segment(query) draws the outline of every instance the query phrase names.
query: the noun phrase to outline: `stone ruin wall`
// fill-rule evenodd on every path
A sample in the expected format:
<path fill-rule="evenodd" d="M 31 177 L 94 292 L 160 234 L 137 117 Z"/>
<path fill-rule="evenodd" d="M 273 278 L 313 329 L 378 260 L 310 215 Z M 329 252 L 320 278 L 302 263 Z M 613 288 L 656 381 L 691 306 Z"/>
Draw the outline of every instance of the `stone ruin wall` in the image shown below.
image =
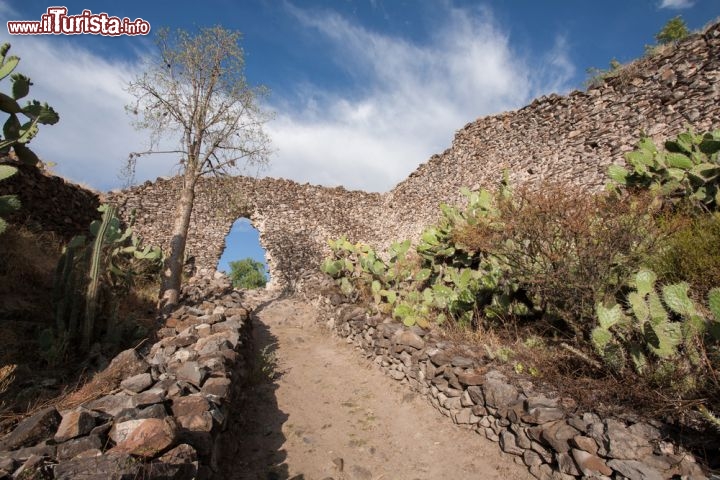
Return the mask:
<path fill-rule="evenodd" d="M 260 242 L 265 249 L 273 283 L 291 287 L 299 272 L 308 269 L 316 269 L 327 248 L 327 239 L 347 235 L 353 239 L 365 238 L 368 233 L 375 237 L 378 232 L 368 231 L 369 220 L 379 213 L 381 195 L 355 191 L 348 191 L 341 187 L 333 188 L 299 184 L 290 180 L 266 178 L 231 177 L 227 178 L 202 178 L 198 184 L 186 250 L 188 257 L 195 257 L 195 268 L 215 268 L 225 247 L 225 239 L 234 221 L 242 217 L 249 218 L 260 233 Z M 118 204 L 120 214 L 126 217 L 136 210 L 136 229 L 146 243 L 161 245 L 167 250 L 173 223 L 174 204 L 180 193 L 183 179 L 176 177 L 167 180 L 159 179 L 154 183 L 147 182 L 130 190 L 111 194 L 108 199 Z"/>
<path fill-rule="evenodd" d="M 17 225 L 23 225 L 30 229 L 40 229 L 51 232 L 68 241 L 75 235 L 87 233 L 88 225 L 100 215 L 97 209 L 100 204 L 100 194 L 56 176 L 45 173 L 37 168 L 18 164 L 7 159 L 0 159 L 0 164 L 8 164 L 18 167 L 18 173 L 0 182 L 0 195 L 17 195 L 21 203 L 21 209 L 3 216 L 10 222 Z"/>
<path fill-rule="evenodd" d="M 575 91 L 566 96 L 552 95 L 538 99 L 520 110 L 481 118 L 458 131 L 451 147 L 440 155 L 435 155 L 384 197 L 382 231 L 395 238 L 416 238 L 423 227 L 434 222 L 439 214 L 437 207 L 440 202 L 455 204 L 461 202 L 460 187 L 493 187 L 501 181 L 504 169 L 508 169 L 512 184 L 528 181 L 570 182 L 595 190 L 601 189 L 607 179 L 605 172 L 611 163 L 624 164 L 624 153 L 632 149 L 644 133 L 650 136 L 658 143 L 676 135 L 690 125 L 699 131 L 720 128 L 720 23 L 716 23 L 701 34 L 694 35 L 674 49 L 626 67 L 620 75 L 585 92 Z"/>
<path fill-rule="evenodd" d="M 606 180 L 605 172 L 611 163 L 624 163 L 623 156 L 645 133 L 660 142 L 679 133 L 689 124 L 697 130 L 720 128 L 720 24 L 714 24 L 702 34 L 694 35 L 676 47 L 626 67 L 621 74 L 585 92 L 575 91 L 567 96 L 552 95 L 538 99 L 520 110 L 481 118 L 458 131 L 451 147 L 441 154 L 434 156 L 387 194 L 374 194 L 323 187 L 270 178 L 257 180 L 245 177 L 203 180 L 197 195 L 188 250 L 195 257 L 197 266 L 215 267 L 224 247 L 224 240 L 233 221 L 242 216 L 249 217 L 260 232 L 262 246 L 267 249 L 272 277 L 285 284 L 292 283 L 303 269 L 315 269 L 328 250 L 327 240 L 345 234 L 352 241 L 365 241 L 381 249 L 396 239 L 416 238 L 423 228 L 438 219 L 440 202 L 461 203 L 460 187 L 492 187 L 500 180 L 505 169 L 509 170 L 511 182 L 537 181 L 572 182 L 594 190 L 600 189 Z M 121 205 L 126 215 L 132 207 L 140 212 L 137 229 L 149 240 L 164 244 L 171 227 L 171 207 L 177 197 L 180 178 L 145 184 L 109 197 Z"/>
<path fill-rule="evenodd" d="M 451 147 L 440 155 L 435 155 L 387 194 L 379 194 L 316 186 L 281 179 L 237 177 L 201 179 L 192 218 L 187 254 L 195 258 L 196 268 L 215 268 L 225 246 L 224 242 L 234 220 L 247 216 L 260 232 L 261 245 L 266 249 L 273 281 L 291 287 L 302 271 L 315 269 L 328 251 L 327 240 L 344 234 L 352 241 L 365 241 L 381 249 L 396 239 L 416 238 L 422 229 L 439 218 L 439 203 L 461 203 L 460 187 L 493 187 L 502 177 L 503 170 L 508 169 L 513 183 L 528 181 L 572 182 L 597 191 L 604 183 L 608 164 L 623 163 L 623 156 L 645 132 L 659 142 L 675 135 L 691 124 L 697 131 L 720 127 L 720 22 L 665 52 L 626 67 L 620 75 L 584 92 L 576 91 L 566 96 L 552 95 L 538 99 L 520 110 L 480 118 L 458 131 Z M 134 209 L 137 214 L 136 229 L 147 242 L 167 247 L 173 212 L 182 179 L 176 178 L 148 182 L 128 190 L 109 193 L 104 200 L 115 202 L 126 219 Z M 64 224 L 84 224 L 97 203 L 89 207 L 64 208 L 62 217 Z M 32 206 L 35 219 L 45 216 L 48 223 L 58 223 L 57 202 L 39 201 Z M 33 176 L 29 189 L 19 179 L 0 182 L 0 194 L 44 189 Z M 54 185 L 48 198 L 64 198 Z M 73 190 L 79 187 L 65 183 L 63 188 Z M 49 204 L 47 216 L 39 210 Z M 98 201 L 90 194 L 91 202 Z M 52 177 L 45 177 L 51 185 Z"/>

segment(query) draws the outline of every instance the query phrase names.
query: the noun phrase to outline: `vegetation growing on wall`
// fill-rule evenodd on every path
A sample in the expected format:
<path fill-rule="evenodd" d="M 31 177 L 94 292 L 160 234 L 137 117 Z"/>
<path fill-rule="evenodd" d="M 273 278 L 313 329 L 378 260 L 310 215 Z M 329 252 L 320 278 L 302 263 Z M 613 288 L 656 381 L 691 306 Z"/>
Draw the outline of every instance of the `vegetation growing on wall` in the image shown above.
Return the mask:
<path fill-rule="evenodd" d="M 442 205 L 442 221 L 424 231 L 414 249 L 408 240 L 394 243 L 384 255 L 364 244 L 352 244 L 343 238 L 331 242 L 332 256 L 324 262 L 321 269 L 336 279 L 343 293 L 368 300 L 376 309 L 407 324 L 426 328 L 449 322 L 467 329 L 486 331 L 510 325 L 531 335 L 541 332 L 549 341 L 560 341 L 596 370 L 597 375 L 637 376 L 650 388 L 662 388 L 669 396 L 711 412 L 720 408 L 720 284 L 713 284 L 720 274 L 717 247 L 720 243 L 720 228 L 710 228 L 718 222 L 720 175 L 720 131 L 697 134 L 690 130 L 658 147 L 645 138 L 626 156 L 627 166 L 611 166 L 607 192 L 595 195 L 567 186 L 544 185 L 511 187 L 505 180 L 496 192 L 463 190 L 467 203 L 463 209 Z M 672 268 L 687 257 L 696 268 Z M 706 264 L 701 252 L 709 254 Z"/>
<path fill-rule="evenodd" d="M 675 44 L 689 35 L 690 33 L 685 22 L 680 16 L 676 16 L 668 21 L 663 27 L 655 36 L 657 44 L 645 46 L 645 56 L 651 56 L 661 51 L 667 46 Z M 594 67 L 587 68 L 587 78 L 584 83 L 586 87 L 592 87 L 600 85 L 606 80 L 621 75 L 631 74 L 633 70 L 631 67 L 637 60 L 624 64 L 614 58 L 610 61 L 608 70 Z"/>

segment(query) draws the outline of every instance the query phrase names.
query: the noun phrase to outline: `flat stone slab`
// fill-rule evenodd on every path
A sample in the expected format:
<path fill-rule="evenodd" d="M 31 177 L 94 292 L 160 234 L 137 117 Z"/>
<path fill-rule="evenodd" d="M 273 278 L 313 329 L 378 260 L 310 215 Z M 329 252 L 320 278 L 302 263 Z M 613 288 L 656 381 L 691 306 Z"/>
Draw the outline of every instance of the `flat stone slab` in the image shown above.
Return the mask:
<path fill-rule="evenodd" d="M 48 407 L 21 421 L 14 430 L 0 441 L 0 451 L 7 450 L 15 450 L 19 448 L 34 445 L 53 436 L 60 422 L 61 417 L 57 410 L 53 407 Z"/>

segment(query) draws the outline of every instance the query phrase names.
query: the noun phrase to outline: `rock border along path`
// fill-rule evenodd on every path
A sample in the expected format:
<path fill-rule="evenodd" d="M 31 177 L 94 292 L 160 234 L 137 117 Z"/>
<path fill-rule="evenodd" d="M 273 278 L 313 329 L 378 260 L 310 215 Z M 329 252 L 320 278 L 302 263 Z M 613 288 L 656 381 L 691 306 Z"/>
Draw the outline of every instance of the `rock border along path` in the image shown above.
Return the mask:
<path fill-rule="evenodd" d="M 235 292 L 224 275 L 207 271 L 189 281 L 184 290 L 184 304 L 166 318 L 157 343 L 140 351 L 124 351 L 90 383 L 99 394 L 65 408 L 49 407 L 21 421 L 11 433 L 0 439 L 0 480 L 21 478 L 76 479 L 135 479 L 386 480 L 483 479 L 512 478 L 624 480 L 707 479 L 693 457 L 669 441 L 661 425 L 653 425 L 634 419 L 601 418 L 592 413 L 575 411 L 571 400 L 538 393 L 529 382 L 515 383 L 471 353 L 457 355 L 459 345 L 449 345 L 429 333 L 378 316 L 369 317 L 363 307 L 345 302 L 336 292 L 331 280 L 312 272 L 302 280 L 295 296 L 274 296 L 273 291 Z M 323 322 L 336 336 L 320 329 Z"/>
<path fill-rule="evenodd" d="M 224 444 L 221 478 L 260 480 L 272 479 L 404 480 L 532 478 L 525 466 L 515 464 L 511 455 L 504 454 L 490 441 L 449 422 L 418 395 L 407 390 L 380 372 L 344 342 L 322 331 L 318 323 L 319 311 L 309 303 L 296 297 L 283 297 L 261 304 L 253 325 L 256 349 L 276 358 L 275 381 L 258 383 L 249 389 L 245 406 L 233 415 L 230 428 L 237 444 Z"/>
<path fill-rule="evenodd" d="M 0 480 L 22 478 L 68 480 L 161 479 L 209 479 L 218 469 L 218 445 L 227 422 L 229 404 L 242 400 L 244 385 L 250 372 L 248 355 L 252 353 L 249 313 L 240 303 L 241 294 L 232 290 L 227 277 L 203 271 L 204 276 L 191 279 L 183 289 L 181 306 L 164 319 L 166 325 L 158 331 L 159 342 L 145 349 L 129 349 L 115 357 L 108 368 L 98 374 L 73 397 L 63 400 L 58 407 L 48 407 L 25 419 L 0 441 Z"/>
<path fill-rule="evenodd" d="M 579 410 L 575 401 L 550 392 L 539 392 L 528 379 L 510 379 L 470 346 L 443 341 L 435 332 L 428 332 L 416 326 L 409 328 L 383 315 L 368 316 L 366 307 L 352 303 L 340 294 L 332 279 L 316 272 L 308 272 L 298 284 L 298 290 L 321 311 L 327 326 L 371 361 L 383 372 L 410 391 L 417 392 L 454 423 L 474 431 L 499 445 L 503 452 L 516 456 L 516 462 L 526 464 L 532 475 L 542 480 L 571 480 L 577 478 L 603 480 L 660 480 L 664 479 L 703 480 L 709 478 L 691 454 L 673 442 L 668 426 L 656 421 L 646 421 L 634 415 L 602 418 L 595 413 Z"/>

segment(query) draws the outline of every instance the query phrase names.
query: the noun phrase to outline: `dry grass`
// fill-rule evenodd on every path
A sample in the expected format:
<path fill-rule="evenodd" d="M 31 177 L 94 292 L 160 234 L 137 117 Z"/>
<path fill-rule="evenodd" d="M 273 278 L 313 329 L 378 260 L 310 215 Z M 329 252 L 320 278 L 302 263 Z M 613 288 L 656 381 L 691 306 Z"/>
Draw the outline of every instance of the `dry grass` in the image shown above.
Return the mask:
<path fill-rule="evenodd" d="M 591 411 L 603 415 L 623 415 L 632 414 L 660 420 L 690 436 L 684 440 L 688 447 L 701 449 L 719 441 L 716 433 L 702 418 L 699 407 L 716 404 L 716 400 L 708 397 L 682 398 L 669 389 L 653 384 L 651 380 L 627 370 L 621 375 L 614 374 L 580 350 L 564 348 L 568 345 L 560 340 L 541 336 L 533 325 L 497 330 L 469 330 L 449 323 L 441 328 L 442 337 L 455 347 L 452 353 L 486 358 L 486 369 L 493 368 L 501 371 L 511 378 L 531 381 L 536 392 L 553 392 L 559 395 L 568 408 L 584 412 Z"/>
<path fill-rule="evenodd" d="M 8 429 L 24 416 L 51 405 L 67 408 L 104 395 L 117 388 L 118 380 L 101 374 L 93 376 L 92 372 L 98 367 L 94 360 L 80 357 L 71 347 L 67 353 L 51 362 L 40 348 L 39 340 L 41 331 L 54 327 L 52 292 L 55 269 L 62 250 L 63 241 L 56 235 L 13 226 L 0 239 L 0 431 Z M 155 305 L 158 288 L 157 282 L 138 278 L 138 283 L 121 299 L 116 299 L 118 306 L 117 315 L 127 328 L 119 330 L 120 342 L 109 350 L 103 349 L 104 356 L 109 359 L 119 350 L 130 346 L 125 334 L 138 328 L 152 336 L 155 329 Z"/>
<path fill-rule="evenodd" d="M 23 227 L 9 229 L 2 237 L 0 243 L 0 365 L 15 363 L 25 363 L 33 360 L 35 350 L 29 347 L 34 340 L 32 332 L 43 326 L 52 324 L 52 304 L 51 293 L 54 270 L 60 254 L 60 239 L 51 233 L 37 233 Z"/>
<path fill-rule="evenodd" d="M 0 293 L 17 292 L 22 288 L 36 288 L 41 289 L 52 288 L 52 275 L 61 252 L 61 246 L 62 240 L 52 232 L 36 232 L 22 226 L 15 228 L 10 228 L 2 235 L 0 245 Z"/>

